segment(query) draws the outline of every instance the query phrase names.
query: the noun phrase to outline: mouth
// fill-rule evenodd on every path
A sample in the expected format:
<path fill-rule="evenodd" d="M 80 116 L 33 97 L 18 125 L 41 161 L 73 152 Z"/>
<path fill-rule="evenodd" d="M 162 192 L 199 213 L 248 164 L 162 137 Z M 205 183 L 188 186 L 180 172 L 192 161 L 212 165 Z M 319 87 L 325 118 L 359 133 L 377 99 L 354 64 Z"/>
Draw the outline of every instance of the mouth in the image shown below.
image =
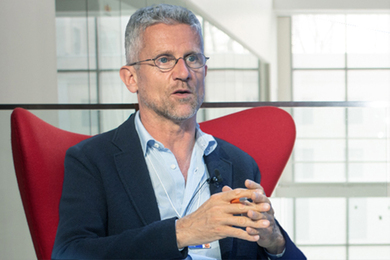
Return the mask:
<path fill-rule="evenodd" d="M 190 93 L 192 92 L 187 89 L 179 89 L 174 92 L 172 93 L 175 94 L 192 94 Z"/>
<path fill-rule="evenodd" d="M 189 90 L 185 89 L 180 89 L 173 92 L 174 95 L 186 95 L 191 94 L 193 93 Z"/>

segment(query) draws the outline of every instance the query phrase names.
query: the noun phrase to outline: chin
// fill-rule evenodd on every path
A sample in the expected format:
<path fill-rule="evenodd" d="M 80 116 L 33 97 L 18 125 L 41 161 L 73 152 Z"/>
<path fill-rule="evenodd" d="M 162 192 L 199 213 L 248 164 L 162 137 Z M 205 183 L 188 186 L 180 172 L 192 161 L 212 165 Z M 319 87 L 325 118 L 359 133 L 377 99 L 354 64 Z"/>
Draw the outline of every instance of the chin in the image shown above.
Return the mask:
<path fill-rule="evenodd" d="M 166 114 L 167 118 L 168 118 L 176 122 L 181 122 L 185 121 L 194 117 L 196 117 L 196 112 L 197 114 L 198 109 L 191 108 L 190 110 L 185 109 L 181 108 L 179 108 L 174 111 L 169 112 Z"/>

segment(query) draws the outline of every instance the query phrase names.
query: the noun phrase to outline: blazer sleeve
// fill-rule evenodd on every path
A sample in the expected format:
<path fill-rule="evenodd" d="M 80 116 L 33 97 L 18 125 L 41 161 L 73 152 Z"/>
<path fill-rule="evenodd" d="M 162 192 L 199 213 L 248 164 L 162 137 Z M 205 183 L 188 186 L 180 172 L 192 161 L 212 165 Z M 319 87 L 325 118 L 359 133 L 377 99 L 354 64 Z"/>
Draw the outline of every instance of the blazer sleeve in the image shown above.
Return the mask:
<path fill-rule="evenodd" d="M 157 259 L 166 259 L 185 258 L 188 250 L 179 251 L 176 243 L 175 218 L 156 221 L 146 225 L 142 223 L 133 211 L 127 195 L 122 192 L 119 182 L 107 181 L 101 172 L 113 170 L 109 166 L 105 169 L 98 165 L 95 157 L 93 161 L 78 147 L 73 147 L 68 150 L 65 161 L 65 172 L 62 197 L 60 203 L 60 219 L 52 255 L 52 259 L 138 259 L 142 258 Z M 111 174 L 110 178 L 114 178 L 116 174 Z M 124 204 L 123 206 L 117 204 Z"/>
<path fill-rule="evenodd" d="M 224 162 L 230 162 L 232 171 L 231 176 L 225 175 L 225 181 L 228 181 L 223 185 L 228 185 L 234 188 L 245 188 L 244 183 L 246 179 L 250 179 L 258 183 L 260 183 L 262 177 L 258 166 L 252 157 L 240 149 L 220 139 L 216 138 L 218 142 L 218 146 L 214 154 L 210 154 L 206 161 L 210 167 L 209 170 L 213 171 L 212 165 L 218 165 L 220 168 L 220 164 L 215 164 L 214 161 L 222 161 L 218 159 L 222 157 Z M 269 258 L 264 248 L 257 245 L 257 243 L 236 239 L 224 239 L 220 241 L 222 259 L 263 259 L 268 260 Z M 276 220 L 275 220 L 281 231 L 286 241 L 286 249 L 282 257 L 277 259 L 283 260 L 286 259 L 307 259 L 304 255 L 293 242 L 285 231 Z M 213 193 L 222 191 L 211 186 L 211 192 Z"/>
<path fill-rule="evenodd" d="M 285 246 L 285 251 L 282 257 L 278 258 L 270 258 L 267 253 L 266 253 L 264 248 L 260 248 L 258 256 L 258 259 L 268 259 L 275 260 L 273 259 L 282 260 L 303 260 L 307 259 L 305 255 L 302 252 L 293 242 L 290 238 L 286 231 L 281 227 L 277 220 L 275 220 L 281 231 L 286 243 Z"/>

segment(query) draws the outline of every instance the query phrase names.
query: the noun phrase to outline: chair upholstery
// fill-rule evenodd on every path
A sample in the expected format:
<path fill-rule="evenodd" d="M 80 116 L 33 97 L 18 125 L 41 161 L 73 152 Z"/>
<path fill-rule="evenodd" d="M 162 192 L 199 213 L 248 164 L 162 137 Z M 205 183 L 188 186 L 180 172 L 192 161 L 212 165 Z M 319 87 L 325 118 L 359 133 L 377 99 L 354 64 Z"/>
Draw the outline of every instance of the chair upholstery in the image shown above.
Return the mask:
<path fill-rule="evenodd" d="M 294 122 L 290 114 L 280 108 L 272 107 L 259 107 L 245 110 L 212 120 L 201 123 L 200 126 L 203 131 L 237 146 L 246 152 L 254 158 L 258 165 L 261 173 L 261 184 L 267 196 L 271 195 L 287 163 L 292 151 L 294 145 L 296 134 L 296 130 Z"/>
<path fill-rule="evenodd" d="M 30 112 L 21 108 L 16 108 L 11 115 L 11 136 L 14 165 L 19 188 L 27 220 L 35 250 L 38 259 L 51 259 L 51 253 L 54 243 L 59 217 L 58 207 L 62 191 L 62 187 L 64 171 L 64 163 L 65 153 L 68 148 L 89 137 L 89 136 L 68 132 L 55 127 L 45 122 L 34 115 Z"/>
<path fill-rule="evenodd" d="M 20 192 L 33 243 L 38 259 L 50 259 L 56 233 L 59 217 L 58 208 L 61 195 L 64 171 L 64 160 L 66 149 L 91 136 L 78 134 L 62 130 L 45 122 L 23 108 L 16 108 L 11 115 L 11 136 L 14 164 Z M 241 148 L 253 157 L 258 164 L 262 175 L 261 182 L 268 196 L 272 193 L 291 153 L 295 139 L 295 125 L 290 115 L 283 110 L 273 107 L 260 107 L 242 111 L 212 120 L 207 121 L 200 124 L 202 130 L 227 141 Z"/>

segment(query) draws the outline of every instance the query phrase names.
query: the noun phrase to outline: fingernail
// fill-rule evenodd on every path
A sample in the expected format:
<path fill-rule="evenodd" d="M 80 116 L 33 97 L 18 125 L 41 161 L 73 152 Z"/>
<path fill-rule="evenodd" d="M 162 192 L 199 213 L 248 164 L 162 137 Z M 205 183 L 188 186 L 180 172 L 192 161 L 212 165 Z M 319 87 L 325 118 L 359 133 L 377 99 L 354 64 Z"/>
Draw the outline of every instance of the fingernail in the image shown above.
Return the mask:
<path fill-rule="evenodd" d="M 267 220 L 263 220 L 262 223 L 265 227 L 268 227 L 270 224 L 271 223 Z"/>

